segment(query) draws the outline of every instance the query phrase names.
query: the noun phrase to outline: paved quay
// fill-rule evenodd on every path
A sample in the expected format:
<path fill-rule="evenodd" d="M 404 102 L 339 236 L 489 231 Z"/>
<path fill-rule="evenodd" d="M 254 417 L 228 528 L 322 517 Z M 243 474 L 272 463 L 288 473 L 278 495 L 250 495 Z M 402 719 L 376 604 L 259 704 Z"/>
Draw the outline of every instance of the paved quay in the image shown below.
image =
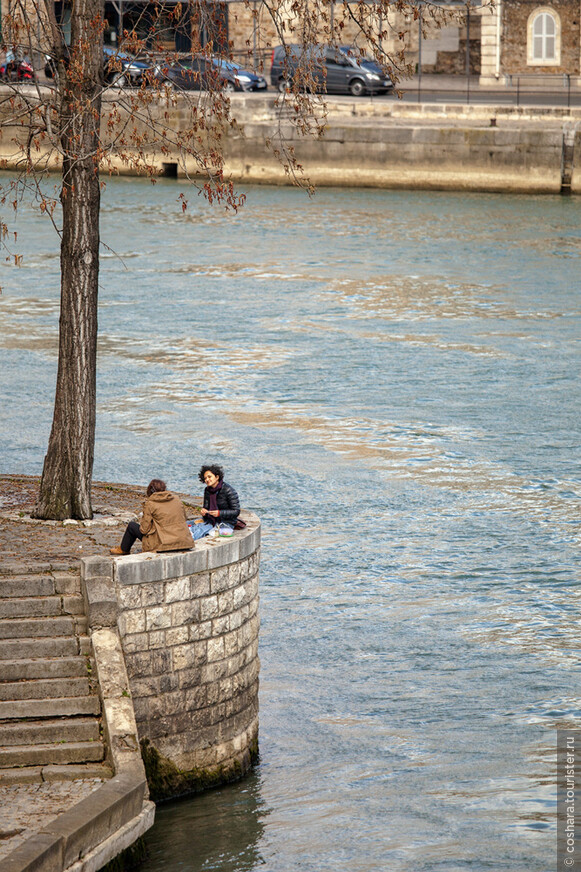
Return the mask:
<path fill-rule="evenodd" d="M 88 796 L 103 783 L 102 779 L 82 779 L 65 782 L 50 782 L 27 784 L 0 785 L 0 870 L 2 866 L 2 860 L 27 839 L 32 836 L 41 828 Z"/>
<path fill-rule="evenodd" d="M 34 506 L 39 482 L 38 476 L 0 475 L 0 586 L 29 573 L 62 576 L 69 572 L 79 570 L 79 557 L 106 554 L 111 546 L 118 545 L 127 521 L 135 517 L 141 508 L 145 490 L 134 486 L 94 483 L 92 491 L 94 520 L 82 522 L 50 522 L 31 519 L 30 514 Z M 71 765 L 45 765 L 0 769 L 0 872 L 8 855 L 29 838 L 100 788 L 107 779 L 86 767 Z M 18 591 L 11 591 L 11 596 L 2 598 L 4 602 L 18 603 Z M 195 506 L 190 503 L 190 517 L 196 514 Z"/>
<path fill-rule="evenodd" d="M 38 571 L 65 570 L 71 567 L 77 568 L 79 559 L 84 556 L 107 553 L 112 546 L 118 545 L 128 520 L 133 519 L 140 510 L 145 497 L 146 482 L 142 489 L 129 485 L 94 482 L 92 490 L 93 520 L 77 522 L 72 521 L 56 522 L 30 519 L 30 513 L 34 507 L 39 481 L 38 476 L 0 475 L 0 571 L 4 563 L 30 565 Z"/>

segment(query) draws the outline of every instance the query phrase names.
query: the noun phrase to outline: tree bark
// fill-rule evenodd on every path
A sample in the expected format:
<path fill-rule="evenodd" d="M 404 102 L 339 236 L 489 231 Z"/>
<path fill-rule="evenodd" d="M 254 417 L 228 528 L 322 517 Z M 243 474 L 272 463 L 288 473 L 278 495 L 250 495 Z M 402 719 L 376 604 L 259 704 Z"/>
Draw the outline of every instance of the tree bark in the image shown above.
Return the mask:
<path fill-rule="evenodd" d="M 71 10 L 71 55 L 66 75 L 60 86 L 60 135 L 63 158 L 62 175 L 61 303 L 59 329 L 59 356 L 53 422 L 41 480 L 39 498 L 33 515 L 38 518 L 60 520 L 67 518 L 87 519 L 92 517 L 91 492 L 95 432 L 100 193 L 99 170 L 99 135 L 101 108 L 102 42 L 103 0 L 76 0 Z"/>

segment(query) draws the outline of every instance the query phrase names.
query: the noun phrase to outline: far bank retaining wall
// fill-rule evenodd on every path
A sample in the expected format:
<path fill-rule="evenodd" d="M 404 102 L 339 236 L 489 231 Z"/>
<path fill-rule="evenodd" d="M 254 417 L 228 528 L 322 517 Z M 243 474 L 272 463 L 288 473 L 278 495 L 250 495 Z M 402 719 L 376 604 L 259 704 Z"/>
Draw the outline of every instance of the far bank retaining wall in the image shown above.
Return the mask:
<path fill-rule="evenodd" d="M 387 122 L 347 123 L 331 118 L 326 126 L 324 135 L 318 140 L 298 138 L 288 124 L 283 126 L 283 130 L 307 176 L 317 185 L 360 186 L 400 189 L 467 190 L 495 192 L 559 193 L 562 182 L 563 130 L 527 125 L 500 128 L 451 123 L 444 118 L 438 123 L 407 122 L 396 125 Z M 265 152 L 263 142 L 271 133 L 263 123 L 250 123 L 244 127 L 245 138 L 230 138 L 227 149 L 227 170 L 235 179 L 251 182 L 281 182 L 283 171 L 270 153 Z"/>
<path fill-rule="evenodd" d="M 327 111 L 322 136 L 317 139 L 299 136 L 290 122 L 292 104 L 285 110 L 275 110 L 273 98 L 264 98 L 263 107 L 250 96 L 240 95 L 246 112 L 238 109 L 238 116 L 244 121 L 241 132 L 230 130 L 226 145 L 227 169 L 236 180 L 280 184 L 285 172 L 274 157 L 273 148 L 282 149 L 283 138 L 293 148 L 308 177 L 315 185 L 339 185 L 393 188 L 529 193 L 581 193 L 581 174 L 574 168 L 581 152 L 581 109 L 558 109 L 542 107 L 512 107 L 481 104 L 461 105 L 401 103 L 394 98 L 382 99 L 327 98 Z M 264 145 L 268 139 L 274 145 L 269 149 Z"/>
<path fill-rule="evenodd" d="M 258 601 L 260 523 L 254 514 L 243 513 L 248 526 L 229 539 L 201 539 L 191 552 L 129 555 L 115 559 L 89 558 L 83 567 L 92 593 L 92 625 L 111 623 L 106 611 L 113 602 L 125 659 L 140 740 L 146 740 L 146 768 L 153 752 L 157 775 L 161 764 L 165 786 L 150 783 L 153 799 L 235 779 L 247 771 L 258 750 Z"/>
<path fill-rule="evenodd" d="M 238 183 L 290 184 L 291 180 L 273 151 L 291 145 L 310 180 L 317 185 L 339 185 L 395 188 L 545 193 L 581 193 L 581 172 L 574 167 L 581 152 L 581 109 L 479 105 L 403 104 L 395 98 L 327 98 L 327 113 L 321 138 L 299 137 L 289 119 L 294 115 L 292 103 L 281 111 L 277 106 L 274 92 L 263 95 L 231 94 L 232 114 L 238 124 L 224 129 L 225 174 Z M 191 110 L 183 96 L 173 94 L 170 103 L 159 96 L 147 109 L 170 129 L 180 132 L 187 125 Z M 14 143 L 26 139 L 20 118 L 14 126 L 3 128 L 0 140 L 0 160 L 8 170 L 22 165 L 22 157 Z M 182 164 L 178 153 L 153 154 L 160 174 L 195 176 L 200 170 L 193 160 Z M 123 98 L 112 88 L 104 94 L 103 109 L 104 126 L 111 110 L 122 112 Z M 0 124 L 11 108 L 9 99 L 0 108 Z M 119 162 L 111 161 L 120 173 L 134 172 Z M 140 122 L 131 123 L 139 140 Z M 48 166 L 58 169 L 53 157 Z"/>

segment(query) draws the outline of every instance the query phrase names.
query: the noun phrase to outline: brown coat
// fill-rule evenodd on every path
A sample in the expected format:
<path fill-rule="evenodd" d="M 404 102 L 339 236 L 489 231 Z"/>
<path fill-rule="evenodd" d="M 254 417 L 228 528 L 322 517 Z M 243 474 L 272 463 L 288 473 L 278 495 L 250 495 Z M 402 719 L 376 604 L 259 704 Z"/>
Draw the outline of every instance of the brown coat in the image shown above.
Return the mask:
<path fill-rule="evenodd" d="M 175 495 L 167 491 L 153 493 L 143 504 L 143 515 L 140 525 L 140 530 L 143 535 L 142 546 L 142 551 L 159 551 L 188 550 L 192 548 L 194 544 L 191 534 L 186 522 L 186 513 L 182 501 Z"/>

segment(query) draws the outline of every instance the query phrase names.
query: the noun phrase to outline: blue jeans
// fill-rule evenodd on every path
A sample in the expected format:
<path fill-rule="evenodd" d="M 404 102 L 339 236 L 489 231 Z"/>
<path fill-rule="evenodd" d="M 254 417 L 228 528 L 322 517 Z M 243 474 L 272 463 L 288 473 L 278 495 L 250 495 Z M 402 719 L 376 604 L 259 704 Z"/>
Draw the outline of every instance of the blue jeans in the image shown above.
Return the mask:
<path fill-rule="evenodd" d="M 195 524 L 188 524 L 194 540 L 197 540 L 203 538 L 211 533 L 216 528 L 217 530 L 221 526 L 227 527 L 231 530 L 233 529 L 233 525 L 227 524 L 223 522 L 217 526 L 207 522 L 202 522 Z"/>

